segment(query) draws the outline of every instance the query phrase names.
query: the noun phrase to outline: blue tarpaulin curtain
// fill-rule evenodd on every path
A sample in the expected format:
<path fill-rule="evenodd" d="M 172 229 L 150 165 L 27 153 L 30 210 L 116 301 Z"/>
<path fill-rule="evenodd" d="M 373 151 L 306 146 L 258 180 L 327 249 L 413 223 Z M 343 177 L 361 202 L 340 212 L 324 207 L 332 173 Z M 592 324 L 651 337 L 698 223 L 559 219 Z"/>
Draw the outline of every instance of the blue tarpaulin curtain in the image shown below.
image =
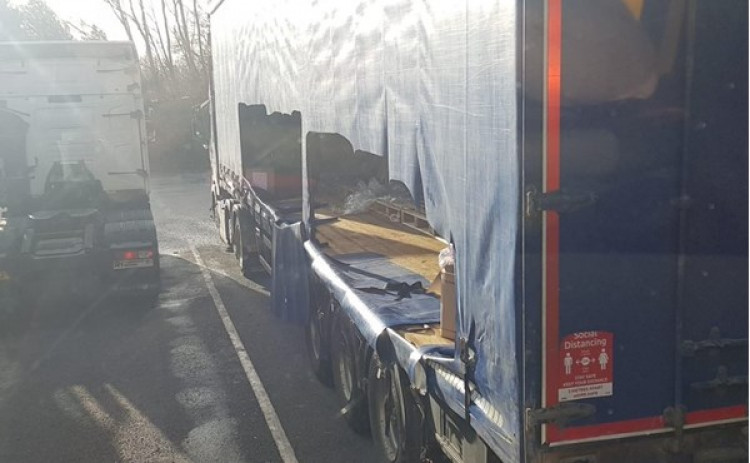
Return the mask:
<path fill-rule="evenodd" d="M 508 447 L 495 450 L 509 461 L 519 460 L 520 421 L 517 365 L 516 350 L 514 280 L 519 193 L 519 170 L 516 147 L 516 3 L 511 1 L 467 0 L 254 1 L 226 0 L 212 16 L 211 26 L 216 94 L 217 133 L 223 150 L 239 153 L 237 103 L 265 104 L 270 112 L 301 111 L 303 140 L 308 132 L 340 133 L 358 149 L 388 157 L 391 179 L 403 182 L 416 197 L 424 199 L 428 219 L 440 235 L 456 243 L 459 320 L 459 336 L 465 337 L 473 327 L 472 345 L 478 360 L 475 375 L 477 389 L 502 415 L 501 423 L 493 431 Z M 284 292 L 290 281 L 274 282 L 274 291 Z M 228 167 L 241 173 L 240 165 Z M 225 158 L 240 160 L 239 154 Z M 274 295 L 274 300 L 289 296 Z"/>

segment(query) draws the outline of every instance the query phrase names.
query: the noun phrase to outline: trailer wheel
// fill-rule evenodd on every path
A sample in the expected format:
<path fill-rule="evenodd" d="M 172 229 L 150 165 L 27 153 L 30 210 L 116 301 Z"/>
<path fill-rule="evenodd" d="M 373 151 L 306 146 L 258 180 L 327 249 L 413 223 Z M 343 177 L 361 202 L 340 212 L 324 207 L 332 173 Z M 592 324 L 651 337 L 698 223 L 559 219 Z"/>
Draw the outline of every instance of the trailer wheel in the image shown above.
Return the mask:
<path fill-rule="evenodd" d="M 220 217 L 218 209 L 219 205 L 216 195 L 212 193 L 211 198 L 211 213 L 213 221 L 218 231 L 220 228 Z"/>
<path fill-rule="evenodd" d="M 234 255 L 238 262 L 241 270 L 244 275 L 246 268 L 247 254 L 245 249 L 239 217 L 235 215 L 232 221 L 233 225 L 231 240 L 231 244 L 233 248 Z"/>
<path fill-rule="evenodd" d="M 231 242 L 232 249 L 237 260 L 243 276 L 250 278 L 265 271 L 260 264 L 257 254 L 247 251 L 246 234 L 243 234 L 241 221 L 238 213 L 233 219 Z"/>
<path fill-rule="evenodd" d="M 405 373 L 396 365 L 387 366 L 381 362 L 377 355 L 374 355 L 370 365 L 368 377 L 368 394 L 370 425 L 374 441 L 385 461 L 391 463 L 419 462 L 422 454 L 423 440 L 423 432 L 421 415 L 415 399 L 410 392 Z"/>
<path fill-rule="evenodd" d="M 310 362 L 311 368 L 318 379 L 324 384 L 328 386 L 332 386 L 332 377 L 330 357 L 330 346 L 326 339 L 326 333 L 330 332 L 325 327 L 328 317 L 322 304 L 328 303 L 327 297 L 320 295 L 316 298 L 312 295 L 313 299 L 312 306 L 308 318 L 305 331 L 308 356 Z"/>
<path fill-rule="evenodd" d="M 346 325 L 340 321 L 333 324 L 331 335 L 331 361 L 333 373 L 333 381 L 341 412 L 348 425 L 357 433 L 365 434 L 369 429 L 367 399 L 365 391 L 360 388 L 357 376 L 356 360 L 355 359 L 356 351 L 346 330 Z"/>

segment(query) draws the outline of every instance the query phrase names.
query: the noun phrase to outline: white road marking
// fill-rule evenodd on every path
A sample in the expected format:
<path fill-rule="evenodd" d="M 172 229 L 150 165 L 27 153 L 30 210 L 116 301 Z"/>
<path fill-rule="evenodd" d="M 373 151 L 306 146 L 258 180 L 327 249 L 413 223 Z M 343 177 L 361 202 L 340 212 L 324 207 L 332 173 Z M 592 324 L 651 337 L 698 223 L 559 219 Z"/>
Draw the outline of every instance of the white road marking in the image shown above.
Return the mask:
<path fill-rule="evenodd" d="M 207 287 L 215 306 L 237 355 L 263 414 L 268 427 L 273 437 L 282 460 L 286 463 L 298 463 L 297 459 L 276 412 L 258 374 L 257 373 L 220 296 L 209 271 L 205 266 L 196 248 L 191 245 L 190 249 L 203 275 Z"/>

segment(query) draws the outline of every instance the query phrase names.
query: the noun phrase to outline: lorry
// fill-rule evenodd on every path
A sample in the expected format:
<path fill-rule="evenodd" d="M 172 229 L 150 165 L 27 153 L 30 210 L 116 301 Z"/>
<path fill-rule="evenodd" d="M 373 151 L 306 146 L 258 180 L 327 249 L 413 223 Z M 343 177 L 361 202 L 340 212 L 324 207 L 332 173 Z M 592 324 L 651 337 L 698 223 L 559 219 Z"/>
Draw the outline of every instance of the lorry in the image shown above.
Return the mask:
<path fill-rule="evenodd" d="M 747 3 L 740 0 L 525 0 L 457 2 L 453 0 L 256 1 L 222 0 L 211 7 L 210 157 L 212 206 L 222 238 L 248 274 L 264 270 L 271 274 L 271 309 L 281 317 L 305 323 L 311 368 L 324 382 L 333 384 L 344 418 L 357 432 L 370 432 L 385 461 L 522 462 L 726 462 L 747 460 L 748 268 Z"/>
<path fill-rule="evenodd" d="M 158 292 L 160 278 L 157 236 L 149 201 L 149 171 L 143 95 L 138 58 L 134 44 L 129 42 L 60 42 L 9 42 L 0 44 L 0 204 L 3 224 L 0 228 L 0 291 L 6 312 L 25 311 L 24 305 L 41 297 L 54 298 L 61 294 L 89 297 L 108 292 L 151 296 Z"/>

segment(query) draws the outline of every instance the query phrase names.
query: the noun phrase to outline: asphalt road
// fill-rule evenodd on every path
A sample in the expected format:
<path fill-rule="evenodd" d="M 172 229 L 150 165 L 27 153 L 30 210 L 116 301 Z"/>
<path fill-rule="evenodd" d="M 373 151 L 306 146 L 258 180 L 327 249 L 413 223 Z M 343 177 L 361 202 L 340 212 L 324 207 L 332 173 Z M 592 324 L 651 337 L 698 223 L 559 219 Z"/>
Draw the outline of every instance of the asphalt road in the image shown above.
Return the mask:
<path fill-rule="evenodd" d="M 103 300 L 84 305 L 58 299 L 43 307 L 29 308 L 34 314 L 28 327 L 0 337 L 0 462 L 294 462 L 378 462 L 372 441 L 351 431 L 338 413 L 334 392 L 317 381 L 307 366 L 303 328 L 275 319 L 268 310 L 267 280 L 250 281 L 241 276 L 232 255 L 225 252 L 209 216 L 207 174 L 156 178 L 152 184 L 152 201 L 161 246 L 163 289 L 155 305 L 135 300 Z"/>

